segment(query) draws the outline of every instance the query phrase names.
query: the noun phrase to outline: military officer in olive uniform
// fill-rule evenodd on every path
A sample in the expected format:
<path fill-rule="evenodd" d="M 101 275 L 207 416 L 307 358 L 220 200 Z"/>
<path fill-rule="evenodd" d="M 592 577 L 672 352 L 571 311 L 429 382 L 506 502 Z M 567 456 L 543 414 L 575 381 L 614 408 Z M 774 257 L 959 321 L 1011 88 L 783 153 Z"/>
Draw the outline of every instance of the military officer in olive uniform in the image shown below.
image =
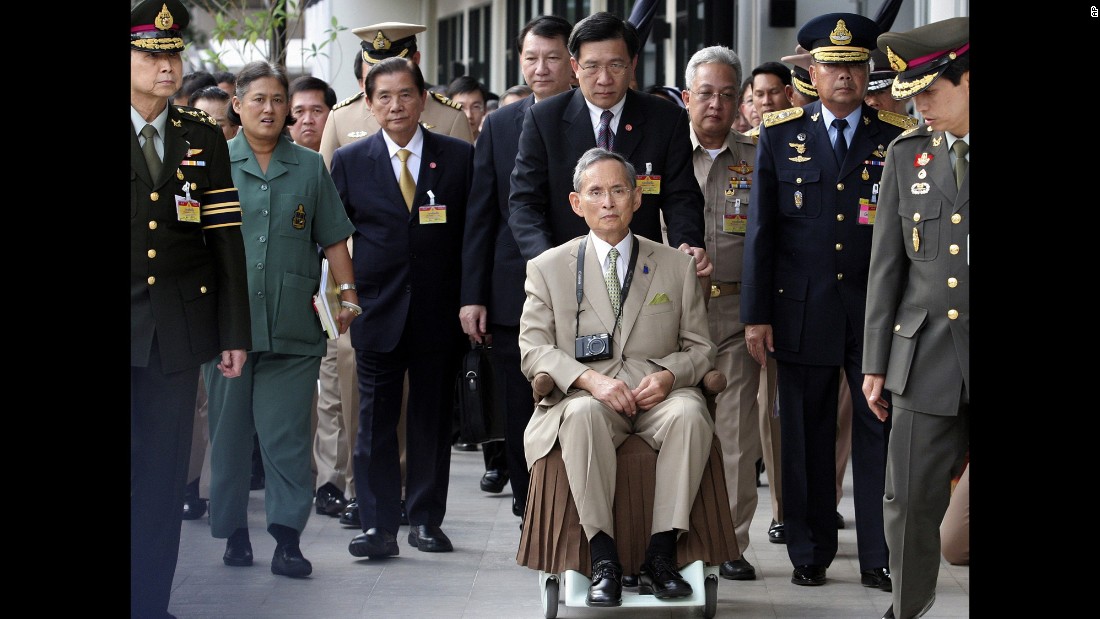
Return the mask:
<path fill-rule="evenodd" d="M 884 33 L 877 40 L 898 73 L 890 89 L 895 100 L 914 99 L 916 111 L 929 121 L 901 134 L 891 145 L 883 175 L 871 252 L 871 267 L 868 280 L 863 360 L 863 390 L 872 411 L 881 419 L 891 421 L 883 510 L 894 586 L 892 604 L 885 618 L 921 617 L 933 604 L 940 561 L 940 524 L 949 503 L 952 477 L 961 472 L 969 445 L 969 288 L 969 17 L 957 17 L 923 26 L 906 33 Z M 888 404 L 882 397 L 887 390 L 892 395 Z"/>
<path fill-rule="evenodd" d="M 396 22 L 387 22 L 354 29 L 353 33 L 361 38 L 362 53 L 355 63 L 355 74 L 360 85 L 360 92 L 334 106 L 325 125 L 320 150 L 327 164 L 331 166 L 332 154 L 336 148 L 377 133 L 381 127 L 371 114 L 364 92 L 364 77 L 370 67 L 387 58 L 394 57 L 410 58 L 416 64 L 420 65 L 420 53 L 417 48 L 416 35 L 427 30 L 426 26 Z M 473 140 L 468 122 L 460 104 L 439 93 L 432 91 L 429 85 L 429 97 L 421 117 L 422 124 L 427 129 L 464 140 L 472 144 Z"/>
<path fill-rule="evenodd" d="M 252 342 L 240 207 L 232 180 L 226 142 L 215 120 L 200 110 L 169 103 L 182 80 L 183 31 L 189 23 L 189 13 L 178 0 L 144 0 L 131 10 L 131 469 L 131 586 L 131 617 L 170 617 L 167 611 L 179 547 L 183 499 L 188 467 L 200 364 L 219 357 L 218 369 L 227 377 L 239 376 Z"/>
<path fill-rule="evenodd" d="M 840 367 L 844 369 L 854 405 L 852 427 L 852 456 L 858 551 L 862 585 L 889 590 L 888 553 L 883 531 L 881 501 L 885 479 L 886 443 L 890 424 L 880 423 L 869 410 L 860 390 L 863 325 L 872 227 L 887 145 L 906 127 L 917 123 L 910 117 L 874 110 L 863 103 L 869 72 L 869 51 L 880 31 L 874 21 L 856 14 L 834 13 L 814 18 L 800 29 L 797 42 L 811 52 L 810 76 L 820 101 L 763 115 L 744 255 L 741 308 L 749 352 L 763 365 L 769 352 L 777 361 L 782 453 L 782 480 L 788 553 L 794 568 L 791 581 L 800 585 L 822 585 L 837 551 L 835 452 Z"/>

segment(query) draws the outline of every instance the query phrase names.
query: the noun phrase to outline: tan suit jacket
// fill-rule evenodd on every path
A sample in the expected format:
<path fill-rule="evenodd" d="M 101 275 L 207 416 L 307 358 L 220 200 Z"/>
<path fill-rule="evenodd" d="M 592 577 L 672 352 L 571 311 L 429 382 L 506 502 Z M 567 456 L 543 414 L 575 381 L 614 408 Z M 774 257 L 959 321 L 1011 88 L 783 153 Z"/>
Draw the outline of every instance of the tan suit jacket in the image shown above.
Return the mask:
<path fill-rule="evenodd" d="M 576 273 L 579 241 L 585 238 L 584 293 L 580 307 L 579 333 L 585 335 L 613 332 L 615 319 L 591 237 L 579 237 L 545 252 L 527 263 L 526 298 L 522 314 L 519 341 L 522 371 L 529 379 L 541 372 L 549 373 L 556 387 L 540 401 L 526 429 L 524 441 L 528 468 L 550 451 L 557 440 L 564 405 L 569 400 L 589 393 L 570 386 L 583 372 L 590 368 L 636 387 L 645 376 L 667 368 L 675 375 L 672 397 L 679 388 L 695 390 L 703 375 L 715 365 L 716 348 L 710 337 L 702 292 L 695 274 L 695 260 L 680 251 L 639 236 L 639 251 L 632 282 L 624 305 L 621 326 L 612 341 L 613 358 L 583 364 L 574 357 L 577 320 Z"/>

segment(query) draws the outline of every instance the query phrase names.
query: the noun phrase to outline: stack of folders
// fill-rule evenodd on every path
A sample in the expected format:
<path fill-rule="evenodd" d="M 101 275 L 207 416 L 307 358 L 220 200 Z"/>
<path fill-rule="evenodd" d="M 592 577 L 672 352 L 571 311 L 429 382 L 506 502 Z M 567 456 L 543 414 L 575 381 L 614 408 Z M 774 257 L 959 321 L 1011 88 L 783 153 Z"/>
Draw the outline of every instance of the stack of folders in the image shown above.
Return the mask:
<path fill-rule="evenodd" d="M 334 277 L 331 272 L 328 259 L 324 258 L 322 264 L 320 283 L 318 291 L 313 297 L 313 303 L 321 324 L 328 338 L 334 340 L 339 337 L 338 316 L 341 309 L 339 291 Z"/>

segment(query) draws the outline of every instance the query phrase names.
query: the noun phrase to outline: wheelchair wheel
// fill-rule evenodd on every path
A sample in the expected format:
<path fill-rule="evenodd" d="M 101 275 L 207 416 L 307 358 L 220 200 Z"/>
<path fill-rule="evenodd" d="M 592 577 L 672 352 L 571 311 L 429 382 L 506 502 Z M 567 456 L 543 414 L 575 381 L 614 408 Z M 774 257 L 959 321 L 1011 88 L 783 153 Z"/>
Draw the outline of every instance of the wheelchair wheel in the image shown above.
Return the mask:
<path fill-rule="evenodd" d="M 542 601 L 545 619 L 555 619 L 557 615 L 559 599 L 559 581 L 557 576 L 551 576 L 546 579 L 542 594 Z"/>
<path fill-rule="evenodd" d="M 703 616 L 707 619 L 711 619 L 715 616 L 717 609 L 717 597 L 718 579 L 716 575 L 711 574 L 706 577 L 704 582 L 705 596 L 705 603 L 703 612 Z"/>

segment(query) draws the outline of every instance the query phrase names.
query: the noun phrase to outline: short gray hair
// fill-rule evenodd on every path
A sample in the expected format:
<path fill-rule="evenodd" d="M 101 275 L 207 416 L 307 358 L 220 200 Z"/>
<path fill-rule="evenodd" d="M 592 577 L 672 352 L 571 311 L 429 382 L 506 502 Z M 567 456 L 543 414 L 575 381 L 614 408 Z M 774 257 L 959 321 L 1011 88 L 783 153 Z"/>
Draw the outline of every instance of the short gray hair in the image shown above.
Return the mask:
<path fill-rule="evenodd" d="M 601 161 L 610 160 L 615 160 L 621 164 L 629 180 L 631 188 L 636 187 L 636 171 L 632 164 L 624 158 L 621 154 L 598 147 L 594 147 L 585 152 L 579 159 L 575 167 L 573 178 L 573 188 L 575 192 L 581 192 L 581 183 L 583 176 L 591 166 Z"/>
<path fill-rule="evenodd" d="M 685 85 L 688 90 L 693 88 L 697 70 L 700 65 L 712 63 L 723 64 L 732 67 L 735 73 L 735 83 L 740 86 L 742 79 L 742 69 L 741 62 L 737 54 L 732 49 L 719 45 L 701 49 L 694 53 L 688 62 L 685 71 Z"/>

